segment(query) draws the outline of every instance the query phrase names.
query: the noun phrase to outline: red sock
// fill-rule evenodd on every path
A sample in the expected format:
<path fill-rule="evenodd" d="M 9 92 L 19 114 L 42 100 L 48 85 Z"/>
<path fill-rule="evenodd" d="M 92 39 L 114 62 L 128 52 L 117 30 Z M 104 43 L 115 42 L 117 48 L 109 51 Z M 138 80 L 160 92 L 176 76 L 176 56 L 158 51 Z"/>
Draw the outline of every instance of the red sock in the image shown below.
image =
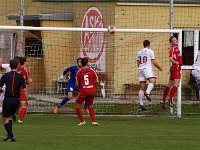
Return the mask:
<path fill-rule="evenodd" d="M 20 115 L 19 113 L 19 118 L 22 122 L 26 113 L 27 108 L 21 108 Z"/>
<path fill-rule="evenodd" d="M 175 86 L 173 86 L 170 92 L 169 101 L 173 101 L 172 100 L 177 90 L 177 87 Z"/>
<path fill-rule="evenodd" d="M 80 121 L 80 122 L 84 122 L 84 120 L 81 109 L 79 108 L 75 108 L 76 113 Z"/>
<path fill-rule="evenodd" d="M 166 101 L 166 98 L 170 90 L 171 89 L 167 86 L 166 85 L 163 95 L 163 101 Z"/>
<path fill-rule="evenodd" d="M 94 109 L 93 108 L 89 108 L 89 112 L 90 116 L 92 122 L 95 122 L 95 116 Z"/>

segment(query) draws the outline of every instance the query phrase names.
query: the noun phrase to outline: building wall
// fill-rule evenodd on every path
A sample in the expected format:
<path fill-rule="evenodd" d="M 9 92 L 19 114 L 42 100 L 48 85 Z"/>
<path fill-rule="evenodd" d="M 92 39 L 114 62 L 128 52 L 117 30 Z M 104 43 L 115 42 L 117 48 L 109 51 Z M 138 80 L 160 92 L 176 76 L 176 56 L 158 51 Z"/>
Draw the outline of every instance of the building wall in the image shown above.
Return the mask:
<path fill-rule="evenodd" d="M 31 0 L 25 0 L 25 15 L 30 15 L 44 13 L 74 12 L 74 21 L 41 21 L 41 26 L 46 27 L 50 26 L 55 27 L 81 27 L 82 20 L 85 12 L 91 6 L 96 6 L 101 11 L 104 18 L 106 26 L 113 24 L 118 28 L 150 28 L 154 29 L 158 28 L 165 29 L 169 29 L 169 7 L 165 6 L 127 6 L 119 5 L 114 2 L 89 2 L 85 3 L 75 2 L 60 2 L 56 3 L 44 2 L 34 2 Z M 154 71 L 158 79 L 157 83 L 164 84 L 167 82 L 169 75 L 169 64 L 168 55 L 169 45 L 168 40 L 169 34 L 158 34 L 116 33 L 114 35 L 106 34 L 106 77 L 109 81 L 110 87 L 114 93 L 123 93 L 123 84 L 128 83 L 138 83 L 137 74 L 136 57 L 136 52 L 143 47 L 142 44 L 143 40 L 148 39 L 151 41 L 151 47 L 155 52 L 157 60 L 161 65 L 164 68 L 162 72 Z M 44 47 L 44 56 L 43 61 L 39 62 L 44 66 L 45 79 L 46 87 L 52 88 L 53 82 L 61 75 L 64 68 L 71 65 L 75 64 L 75 59 L 80 56 L 80 32 L 74 32 L 42 31 L 42 39 L 44 42 L 43 49 Z M 174 28 L 199 28 L 199 19 L 200 7 L 174 7 Z M 19 3 L 14 0 L 1 0 L 2 6 L 0 12 L 0 17 L 1 25 L 16 25 L 16 21 L 8 20 L 6 16 L 13 14 L 19 14 Z M 184 84 L 187 84 L 189 72 L 187 70 L 183 77 Z M 38 81 L 41 79 L 36 79 L 34 80 Z M 38 74 L 35 71 L 34 74 Z"/>

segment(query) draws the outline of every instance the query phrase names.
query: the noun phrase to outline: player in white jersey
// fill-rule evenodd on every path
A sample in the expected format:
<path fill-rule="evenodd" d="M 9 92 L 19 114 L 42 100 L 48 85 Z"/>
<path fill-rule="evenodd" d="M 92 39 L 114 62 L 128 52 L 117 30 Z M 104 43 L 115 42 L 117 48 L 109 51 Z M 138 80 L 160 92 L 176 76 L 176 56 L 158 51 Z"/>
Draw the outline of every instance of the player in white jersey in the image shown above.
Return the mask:
<path fill-rule="evenodd" d="M 200 50 L 199 50 L 197 55 L 196 58 L 196 59 L 193 65 L 192 75 L 194 76 L 198 85 L 200 85 Z"/>
<path fill-rule="evenodd" d="M 144 111 L 146 111 L 147 110 L 143 102 L 144 96 L 146 97 L 148 101 L 152 101 L 151 100 L 150 94 L 153 88 L 156 81 L 156 77 L 153 71 L 152 64 L 161 71 L 162 69 L 158 64 L 155 59 L 154 53 L 153 50 L 150 49 L 150 41 L 146 40 L 143 43 L 144 48 L 139 51 L 138 50 L 137 57 L 137 62 L 139 73 L 138 71 L 138 76 L 140 85 L 139 98 L 140 108 Z M 148 79 L 149 83 L 146 89 L 146 84 L 146 83 Z M 145 92 L 145 88 L 146 90 Z"/>
<path fill-rule="evenodd" d="M 1 64 L 0 67 L 3 73 L 6 73 L 11 71 L 10 64 Z M 0 114 L 2 111 L 2 105 L 4 98 L 5 86 L 4 84 L 3 89 L 4 92 L 0 93 Z"/>

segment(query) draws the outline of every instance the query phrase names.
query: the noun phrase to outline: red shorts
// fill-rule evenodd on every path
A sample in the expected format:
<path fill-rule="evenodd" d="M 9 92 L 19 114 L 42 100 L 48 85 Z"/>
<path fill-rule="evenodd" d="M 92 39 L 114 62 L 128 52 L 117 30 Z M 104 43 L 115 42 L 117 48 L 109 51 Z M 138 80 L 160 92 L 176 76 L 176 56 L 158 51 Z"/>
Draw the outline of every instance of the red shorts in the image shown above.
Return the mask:
<path fill-rule="evenodd" d="M 20 95 L 19 100 L 22 101 L 27 101 L 27 99 L 24 93 L 24 91 L 21 87 L 20 91 Z"/>
<path fill-rule="evenodd" d="M 180 79 L 181 77 L 181 69 L 174 69 L 172 68 L 170 72 L 170 80 Z"/>
<path fill-rule="evenodd" d="M 87 102 L 87 105 L 92 105 L 93 103 L 94 98 L 95 94 L 96 93 L 92 93 L 80 92 L 78 96 L 77 97 L 76 103 L 81 104 L 85 101 Z"/>

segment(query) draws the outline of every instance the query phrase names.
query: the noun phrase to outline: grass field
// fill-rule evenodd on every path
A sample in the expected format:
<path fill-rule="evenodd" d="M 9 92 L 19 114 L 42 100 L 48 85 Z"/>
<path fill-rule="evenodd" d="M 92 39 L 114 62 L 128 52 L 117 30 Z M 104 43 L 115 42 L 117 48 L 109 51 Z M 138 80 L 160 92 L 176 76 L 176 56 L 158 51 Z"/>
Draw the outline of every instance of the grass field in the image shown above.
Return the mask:
<path fill-rule="evenodd" d="M 1 140 L 0 143 L 0 150 L 200 150 L 200 120 L 199 116 L 185 117 L 181 119 L 173 118 L 152 118 L 142 117 L 138 118 L 134 117 L 122 117 L 98 116 L 97 119 L 101 126 L 91 126 L 88 116 L 86 117 L 87 125 L 83 126 L 77 126 L 78 120 L 75 116 L 68 116 L 64 114 L 55 115 L 51 114 L 46 114 L 42 115 L 26 115 L 25 124 L 22 125 L 14 124 L 14 132 L 17 139 L 17 143 L 6 143 Z M 0 127 L 0 138 L 3 139 L 5 134 L 2 124 Z"/>

